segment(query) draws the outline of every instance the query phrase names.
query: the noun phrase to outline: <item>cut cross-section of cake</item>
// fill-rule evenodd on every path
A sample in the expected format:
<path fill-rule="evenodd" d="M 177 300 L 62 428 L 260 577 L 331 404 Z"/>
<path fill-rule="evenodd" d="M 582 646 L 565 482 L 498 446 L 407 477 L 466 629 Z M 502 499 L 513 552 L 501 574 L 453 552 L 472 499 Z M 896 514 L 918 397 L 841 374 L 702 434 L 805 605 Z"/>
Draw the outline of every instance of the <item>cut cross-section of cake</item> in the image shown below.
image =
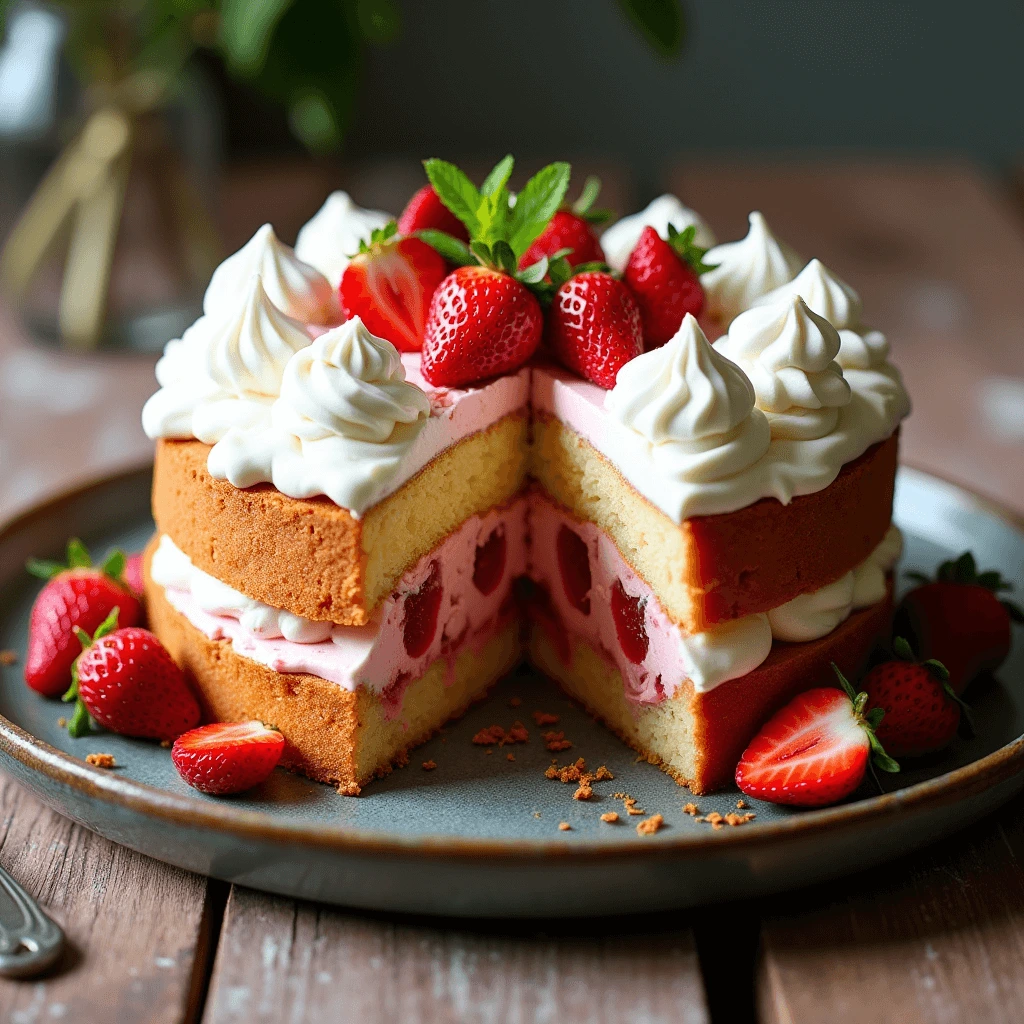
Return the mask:
<path fill-rule="evenodd" d="M 863 326 L 857 294 L 815 260 L 794 277 L 793 253 L 753 216 L 750 236 L 722 253 L 712 325 L 729 328 L 713 345 L 692 315 L 668 343 L 627 361 L 609 391 L 502 335 L 513 365 L 500 375 L 451 388 L 427 381 L 419 352 L 399 352 L 355 317 L 333 328 L 305 324 L 282 312 L 289 287 L 310 291 L 310 273 L 277 273 L 272 294 L 261 283 L 259 260 L 248 286 L 211 298 L 210 312 L 166 352 L 143 423 L 157 444 L 152 505 L 158 530 L 144 560 L 150 624 L 191 679 L 210 720 L 264 720 L 285 734 L 284 764 L 354 794 L 527 658 L 647 758 L 699 793 L 724 785 L 758 725 L 800 690 L 829 682 L 831 661 L 853 675 L 889 626 L 892 571 L 902 543 L 891 519 L 899 424 L 910 408 L 882 334 Z M 535 269 L 515 270 L 534 228 L 516 230 L 505 188 L 511 163 L 503 162 L 477 195 L 505 235 L 473 250 L 492 275 L 517 275 L 543 298 L 572 270 L 559 255 Z M 605 252 L 621 263 L 647 224 L 703 225 L 683 204 L 665 197 L 614 234 Z M 447 304 L 445 333 L 431 335 L 431 345 L 458 344 L 460 375 L 490 338 L 462 336 Z M 434 238 L 446 258 L 474 258 L 460 241 Z M 450 202 L 476 238 L 480 217 Z M 445 179 L 433 176 L 439 197 L 447 202 Z M 565 186 L 547 198 L 551 218 Z"/>

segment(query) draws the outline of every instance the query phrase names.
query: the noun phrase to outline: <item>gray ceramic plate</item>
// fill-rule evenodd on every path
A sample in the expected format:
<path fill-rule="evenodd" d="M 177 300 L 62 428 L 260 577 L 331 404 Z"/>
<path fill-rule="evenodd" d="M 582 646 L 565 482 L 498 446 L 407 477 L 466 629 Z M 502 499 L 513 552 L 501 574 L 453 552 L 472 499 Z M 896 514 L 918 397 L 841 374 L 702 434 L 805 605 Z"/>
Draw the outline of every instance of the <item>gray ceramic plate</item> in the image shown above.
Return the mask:
<path fill-rule="evenodd" d="M 267 891 L 360 907 L 446 915 L 489 916 L 587 915 L 673 908 L 721 899 L 768 893 L 851 871 L 909 851 L 975 821 L 1024 787 L 1024 643 L 1018 629 L 1012 654 L 997 680 L 979 680 L 968 694 L 975 708 L 977 734 L 939 757 L 883 782 L 891 790 L 882 795 L 868 783 L 851 803 L 818 812 L 793 812 L 754 802 L 755 821 L 716 831 L 682 813 L 688 794 L 657 769 L 643 763 L 544 679 L 527 670 L 506 680 L 489 698 L 416 752 L 409 766 L 368 787 L 359 799 L 341 798 L 332 789 L 280 771 L 262 788 L 235 800 L 207 798 L 189 789 L 176 776 L 167 749 L 106 734 L 73 741 L 56 725 L 65 708 L 26 689 L 18 666 L 3 669 L 0 704 L 0 766 L 57 810 L 114 841 L 182 867 Z M 82 535 L 97 553 L 114 544 L 136 550 L 150 534 L 148 470 L 114 478 L 40 507 L 0 531 L 0 647 L 22 652 L 34 586 L 21 569 L 28 555 L 57 556 L 69 535 Z M 931 570 L 941 558 L 971 547 L 984 567 L 997 566 L 1010 579 L 1024 581 L 1024 531 L 1011 515 L 953 485 L 905 468 L 899 478 L 895 517 L 908 539 L 901 569 Z M 529 719 L 534 710 L 555 712 L 574 745 L 570 755 L 610 767 L 616 780 L 598 784 L 593 801 L 573 801 L 573 786 L 543 778 L 551 757 L 534 734 L 527 745 L 488 751 L 469 742 L 479 727 Z M 639 836 L 613 792 L 629 792 L 648 813 L 662 813 L 667 825 L 654 836 Z M 698 800 L 702 812 L 735 810 L 734 790 Z M 113 752 L 120 767 L 111 773 L 84 764 L 87 752 Z M 603 824 L 599 814 L 619 810 L 619 824 Z M 437 762 L 436 771 L 421 770 L 428 758 Z"/>

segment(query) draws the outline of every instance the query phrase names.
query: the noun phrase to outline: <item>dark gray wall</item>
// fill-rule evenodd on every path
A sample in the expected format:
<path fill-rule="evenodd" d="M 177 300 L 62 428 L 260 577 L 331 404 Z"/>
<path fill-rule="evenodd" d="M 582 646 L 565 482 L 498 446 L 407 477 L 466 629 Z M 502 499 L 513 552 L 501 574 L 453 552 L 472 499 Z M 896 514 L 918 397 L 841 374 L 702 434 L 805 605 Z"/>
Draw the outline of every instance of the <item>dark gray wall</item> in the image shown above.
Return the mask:
<path fill-rule="evenodd" d="M 403 37 L 394 46 L 370 54 L 348 147 L 350 154 L 459 155 L 469 153 L 539 155 L 612 153 L 633 164 L 642 185 L 653 181 L 659 169 L 680 151 L 779 151 L 844 148 L 968 153 L 999 165 L 1024 154 L 1024 0 L 915 0 L 909 3 L 878 0 L 686 0 L 691 30 L 685 54 L 675 64 L 660 61 L 626 22 L 613 0 L 444 0 L 406 0 Z"/>

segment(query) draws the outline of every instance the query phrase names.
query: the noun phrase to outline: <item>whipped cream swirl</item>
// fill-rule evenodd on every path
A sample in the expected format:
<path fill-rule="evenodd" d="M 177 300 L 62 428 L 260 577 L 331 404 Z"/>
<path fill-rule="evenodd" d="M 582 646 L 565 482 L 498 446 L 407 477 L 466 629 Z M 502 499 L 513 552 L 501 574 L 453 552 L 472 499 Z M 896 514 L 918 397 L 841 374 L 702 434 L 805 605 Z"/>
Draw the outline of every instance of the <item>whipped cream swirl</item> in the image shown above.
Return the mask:
<path fill-rule="evenodd" d="M 742 368 L 754 386 L 757 407 L 768 416 L 773 439 L 812 440 L 828 435 L 838 424 L 839 408 L 851 402 L 851 389 L 835 359 L 840 349 L 839 333 L 825 318 L 811 311 L 800 296 L 790 296 L 770 305 L 759 306 L 742 313 L 733 320 L 727 336 L 717 341 L 714 348 Z"/>
<path fill-rule="evenodd" d="M 804 262 L 792 248 L 775 237 L 762 214 L 755 210 L 749 214 L 749 231 L 743 239 L 714 246 L 705 256 L 705 262 L 715 267 L 701 276 L 701 283 L 706 293 L 709 313 L 727 325 L 737 315 L 750 307 L 759 297 L 792 280 Z"/>
<path fill-rule="evenodd" d="M 694 239 L 697 244 L 704 247 L 714 246 L 716 239 L 710 228 L 697 212 L 687 207 L 677 198 L 669 193 L 654 200 L 643 210 L 621 219 L 606 230 L 600 240 L 607 261 L 613 270 L 622 272 L 645 227 L 652 226 L 663 238 L 667 236 L 670 223 L 680 232 L 693 225 L 696 229 Z"/>
<path fill-rule="evenodd" d="M 330 194 L 321 208 L 299 231 L 296 242 L 295 251 L 299 258 L 314 267 L 327 277 L 333 288 L 337 289 L 351 256 L 358 252 L 361 241 L 369 243 L 373 229 L 383 228 L 393 217 L 381 211 L 364 209 L 356 205 L 346 191 L 335 191 Z"/>
<path fill-rule="evenodd" d="M 771 304 L 783 297 L 799 295 L 813 311 L 824 317 L 839 331 L 841 346 L 836 360 L 843 369 L 878 369 L 888 361 L 889 347 L 885 334 L 862 324 L 863 305 L 860 296 L 855 290 L 816 259 L 812 259 L 793 280 L 766 294 L 756 301 L 754 305 Z"/>
<path fill-rule="evenodd" d="M 264 224 L 243 247 L 219 265 L 212 276 L 204 297 L 203 308 L 206 314 L 223 315 L 236 307 L 239 294 L 247 285 L 253 273 L 263 278 L 263 285 L 272 302 L 286 314 L 306 324 L 326 326 L 338 323 L 341 318 L 338 296 L 335 289 L 324 275 L 298 257 L 294 250 L 279 240 L 270 224 Z"/>
<path fill-rule="evenodd" d="M 664 475 L 693 484 L 707 484 L 730 477 L 755 464 L 768 450 L 770 439 L 769 423 L 762 412 L 754 407 L 756 393 L 741 369 L 713 349 L 693 316 L 687 313 L 676 335 L 666 345 L 634 358 L 619 371 L 615 387 L 605 397 L 605 408 L 621 423 L 644 438 L 650 444 L 650 454 Z"/>

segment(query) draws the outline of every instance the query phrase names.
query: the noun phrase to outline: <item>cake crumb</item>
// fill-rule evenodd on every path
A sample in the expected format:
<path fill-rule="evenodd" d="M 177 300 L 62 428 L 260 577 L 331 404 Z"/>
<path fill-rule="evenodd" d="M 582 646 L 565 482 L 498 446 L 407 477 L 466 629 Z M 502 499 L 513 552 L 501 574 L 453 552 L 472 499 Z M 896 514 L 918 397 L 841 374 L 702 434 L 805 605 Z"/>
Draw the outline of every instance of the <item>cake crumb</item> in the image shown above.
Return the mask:
<path fill-rule="evenodd" d="M 488 755 L 492 755 L 493 753 L 493 749 L 489 748 L 485 750 L 485 754 Z"/>
<path fill-rule="evenodd" d="M 636 824 L 636 830 L 638 835 L 648 835 L 656 833 L 664 824 L 664 817 L 660 814 L 656 814 Z"/>
<path fill-rule="evenodd" d="M 533 816 L 536 820 L 541 818 L 541 812 L 537 811 L 533 812 Z"/>
<path fill-rule="evenodd" d="M 605 765 L 601 765 L 596 770 L 594 777 L 594 781 L 600 781 L 613 780 L 614 776 L 610 770 Z"/>
<path fill-rule="evenodd" d="M 510 752 L 506 756 L 506 760 L 510 762 L 514 762 L 516 759 L 514 754 Z"/>
<path fill-rule="evenodd" d="M 113 769 L 116 765 L 115 759 L 112 754 L 106 753 L 89 753 L 85 759 L 86 763 L 99 768 L 106 769 Z"/>
<path fill-rule="evenodd" d="M 395 757 L 393 763 L 396 768 L 404 768 L 409 764 L 410 758 L 408 750 L 401 750 Z"/>
<path fill-rule="evenodd" d="M 576 790 L 573 795 L 573 799 L 580 801 L 589 800 L 593 795 L 593 790 L 588 782 L 581 782 L 580 786 Z"/>
<path fill-rule="evenodd" d="M 552 752 L 559 752 L 567 750 L 572 747 L 571 741 L 565 739 L 564 732 L 550 731 L 542 734 L 547 749 Z"/>
<path fill-rule="evenodd" d="M 755 813 L 750 812 L 741 815 L 734 812 L 725 815 L 724 821 L 731 826 L 737 826 L 745 824 L 756 817 Z"/>
<path fill-rule="evenodd" d="M 172 741 L 168 740 L 169 739 L 165 739 L 160 742 L 160 746 L 166 749 L 172 747 Z"/>
<path fill-rule="evenodd" d="M 422 762 L 422 769 L 426 771 L 431 771 L 437 768 L 437 763 L 432 759 Z"/>
<path fill-rule="evenodd" d="M 510 707 L 515 708 L 519 707 L 522 703 L 522 699 L 518 696 L 514 696 L 508 702 Z"/>
<path fill-rule="evenodd" d="M 338 790 L 339 795 L 350 797 L 358 797 L 361 792 L 361 787 L 355 783 L 351 783 L 346 785 L 339 785 Z"/>
<path fill-rule="evenodd" d="M 722 829 L 726 823 L 726 818 L 718 812 L 712 812 L 705 816 L 696 818 L 695 820 L 705 822 L 711 825 L 713 829 L 718 830 Z"/>
<path fill-rule="evenodd" d="M 559 720 L 559 715 L 540 711 L 536 711 L 532 712 L 533 719 L 538 727 L 549 725 L 557 724 Z"/>
<path fill-rule="evenodd" d="M 619 816 L 617 812 L 613 811 L 609 811 L 601 814 L 599 819 L 603 822 L 608 823 L 615 823 L 619 821 Z"/>
<path fill-rule="evenodd" d="M 0 665 L 5 666 L 11 666 L 17 663 L 18 659 L 17 653 L 13 650 L 9 649 L 0 650 Z"/>
<path fill-rule="evenodd" d="M 745 800 L 741 799 L 736 802 L 736 807 L 739 809 L 746 809 L 750 806 Z"/>
<path fill-rule="evenodd" d="M 504 729 L 498 725 L 491 725 L 493 726 L 479 730 L 473 737 L 471 741 L 474 745 L 491 746 L 500 743 L 504 737 Z"/>
<path fill-rule="evenodd" d="M 63 729 L 67 727 L 68 722 L 67 718 L 62 716 L 57 719 L 57 724 L 59 728 Z"/>
<path fill-rule="evenodd" d="M 529 732 L 520 721 L 516 721 L 498 744 L 503 745 L 517 743 L 527 743 L 529 739 Z"/>
<path fill-rule="evenodd" d="M 558 826 L 559 830 L 563 831 L 567 831 L 571 830 L 571 825 L 567 822 L 561 821 Z"/>
<path fill-rule="evenodd" d="M 626 793 L 615 793 L 612 798 L 622 800 L 624 808 L 630 816 L 638 816 L 646 814 L 646 810 L 638 807 L 636 799 Z"/>
<path fill-rule="evenodd" d="M 683 806 L 683 812 L 691 816 L 695 816 L 699 814 L 699 807 L 695 803 L 689 802 Z"/>
<path fill-rule="evenodd" d="M 557 779 L 564 783 L 574 782 L 579 783 L 592 781 L 593 776 L 584 778 L 586 764 L 582 756 L 574 763 L 558 769 L 556 761 L 544 771 L 545 777 L 549 779 Z"/>

